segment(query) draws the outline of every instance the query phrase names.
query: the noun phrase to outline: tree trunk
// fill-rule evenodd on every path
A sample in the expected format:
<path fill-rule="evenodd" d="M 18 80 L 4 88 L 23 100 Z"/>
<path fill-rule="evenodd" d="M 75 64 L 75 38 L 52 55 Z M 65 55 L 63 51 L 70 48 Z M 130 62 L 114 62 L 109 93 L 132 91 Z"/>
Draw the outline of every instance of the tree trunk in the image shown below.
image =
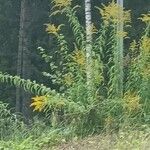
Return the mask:
<path fill-rule="evenodd" d="M 19 37 L 18 53 L 17 64 L 17 75 L 20 76 L 22 75 L 22 59 L 23 47 L 22 49 L 23 41 L 23 36 L 22 38 L 23 33 L 23 29 L 24 23 L 23 25 L 24 19 L 24 11 L 23 13 L 24 9 L 24 1 L 22 1 L 21 4 L 20 20 L 20 24 Z M 16 112 L 21 112 L 21 102 L 22 104 L 21 99 L 21 90 L 20 88 L 16 88 Z"/>
<path fill-rule="evenodd" d="M 31 42 L 31 33 L 30 29 L 31 21 L 31 6 L 32 2 L 29 0 L 22 0 L 21 3 L 20 21 L 19 41 L 18 52 L 17 70 L 17 75 L 20 76 L 25 79 L 30 78 L 31 69 L 30 68 L 31 65 L 29 57 L 30 55 L 29 50 Z M 29 94 L 26 93 L 22 90 L 24 89 L 17 88 L 16 91 L 16 111 L 18 112 L 22 112 L 24 116 L 26 119 L 27 121 L 29 118 L 29 106 L 30 98 Z"/>
<path fill-rule="evenodd" d="M 93 86 L 92 85 L 92 28 L 91 13 L 91 0 L 85 0 L 85 13 L 86 29 L 86 69 L 87 83 L 87 87 L 88 91 L 87 92 L 89 93 L 88 97 L 89 99 L 92 93 Z"/>

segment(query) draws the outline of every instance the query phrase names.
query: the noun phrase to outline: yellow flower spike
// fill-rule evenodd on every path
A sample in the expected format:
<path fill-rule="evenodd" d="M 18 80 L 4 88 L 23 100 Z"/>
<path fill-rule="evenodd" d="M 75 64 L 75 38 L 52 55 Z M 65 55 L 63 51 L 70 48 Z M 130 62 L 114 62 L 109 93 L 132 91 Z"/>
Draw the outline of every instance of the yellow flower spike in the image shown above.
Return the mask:
<path fill-rule="evenodd" d="M 58 27 L 53 24 L 44 24 L 48 27 L 46 27 L 46 32 L 49 32 L 47 33 L 57 35 L 60 30 L 60 29 L 62 25 L 59 25 Z"/>
<path fill-rule="evenodd" d="M 53 4 L 54 3 L 56 7 L 66 7 L 71 5 L 72 0 L 53 0 Z"/>
<path fill-rule="evenodd" d="M 30 107 L 34 107 L 33 111 L 37 111 L 41 112 L 44 108 L 46 100 L 47 100 L 47 96 L 37 96 L 32 98 L 33 102 L 31 103 Z"/>
<path fill-rule="evenodd" d="M 73 57 L 72 57 L 74 62 L 76 62 L 79 66 L 84 68 L 86 63 L 86 58 L 84 52 L 80 50 L 76 50 L 73 55 Z"/>

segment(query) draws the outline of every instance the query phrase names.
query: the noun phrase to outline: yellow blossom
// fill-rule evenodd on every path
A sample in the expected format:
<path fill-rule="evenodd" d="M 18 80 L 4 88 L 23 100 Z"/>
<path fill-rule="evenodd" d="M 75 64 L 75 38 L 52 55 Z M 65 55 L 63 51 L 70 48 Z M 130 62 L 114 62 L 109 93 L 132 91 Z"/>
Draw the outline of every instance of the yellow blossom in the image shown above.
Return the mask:
<path fill-rule="evenodd" d="M 128 36 L 128 33 L 124 31 L 123 32 L 119 32 L 118 30 L 117 35 L 119 37 L 128 38 L 127 34 Z"/>
<path fill-rule="evenodd" d="M 50 34 L 52 34 L 57 35 L 60 30 L 60 27 L 63 25 L 59 25 L 57 28 L 54 24 L 44 24 L 48 27 L 46 27 L 46 31 Z"/>
<path fill-rule="evenodd" d="M 79 66 L 84 67 L 86 62 L 86 60 L 84 52 L 80 50 L 76 50 L 73 55 L 73 57 L 72 57 L 74 62 L 76 62 Z"/>
<path fill-rule="evenodd" d="M 142 14 L 142 16 L 143 17 L 139 18 L 140 19 L 144 22 L 146 23 L 150 23 L 150 13 L 146 14 Z"/>
<path fill-rule="evenodd" d="M 30 107 L 34 107 L 34 110 L 32 111 L 36 111 L 36 110 L 40 112 L 44 109 L 45 103 L 47 99 L 47 97 L 45 96 L 37 96 L 32 98 L 33 102 L 31 103 Z"/>
<path fill-rule="evenodd" d="M 64 75 L 64 81 L 66 85 L 70 86 L 73 82 L 73 75 L 70 73 L 68 73 Z"/>
<path fill-rule="evenodd" d="M 140 103 L 140 98 L 136 92 L 132 92 L 128 91 L 130 92 L 125 93 L 124 98 L 124 107 L 127 111 L 128 112 L 130 113 L 135 111 L 139 110 L 141 106 Z"/>
<path fill-rule="evenodd" d="M 117 4 L 113 1 L 114 2 L 109 3 L 109 5 L 108 6 L 104 5 L 103 4 L 103 9 L 100 9 L 99 7 L 100 13 L 103 19 L 105 24 L 107 25 L 112 22 L 112 23 L 116 23 L 115 24 L 119 22 L 122 22 L 127 23 L 131 22 L 131 20 L 130 11 L 123 11 L 122 7 Z M 123 13 L 123 18 L 122 15 L 119 14 Z"/>
<path fill-rule="evenodd" d="M 141 42 L 141 48 L 142 50 L 145 54 L 149 54 L 150 52 L 150 38 L 145 36 L 145 38 L 144 36 Z"/>
<path fill-rule="evenodd" d="M 71 5 L 72 0 L 53 0 L 53 4 L 54 2 L 55 6 L 60 7 L 66 7 Z"/>

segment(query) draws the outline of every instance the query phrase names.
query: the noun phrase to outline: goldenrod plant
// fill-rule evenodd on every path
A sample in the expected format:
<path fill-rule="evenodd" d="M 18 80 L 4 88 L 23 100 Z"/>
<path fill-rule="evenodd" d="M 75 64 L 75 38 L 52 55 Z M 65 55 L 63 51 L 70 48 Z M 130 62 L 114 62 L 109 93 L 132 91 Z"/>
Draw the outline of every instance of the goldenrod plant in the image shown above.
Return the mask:
<path fill-rule="evenodd" d="M 41 47 L 38 48 L 41 56 L 50 67 L 50 72 L 46 71 L 42 74 L 48 77 L 53 83 L 59 87 L 57 91 L 45 86 L 42 84 L 38 84 L 34 81 L 22 79 L 20 77 L 7 74 L 0 73 L 0 81 L 2 82 L 9 83 L 22 88 L 35 94 L 30 105 L 34 111 L 43 112 L 50 115 L 50 123 L 52 127 L 56 128 L 61 125 L 63 126 L 69 126 L 74 133 L 83 135 L 101 131 L 101 129 L 105 129 L 106 125 L 117 130 L 122 122 L 123 123 L 125 119 L 135 117 L 140 123 L 149 121 L 149 85 L 150 82 L 149 77 L 149 52 L 150 48 L 149 41 L 150 32 L 149 13 L 144 15 L 141 19 L 146 25 L 142 38 L 138 42 L 134 41 L 131 43 L 130 50 L 131 55 L 138 51 L 137 56 L 132 57 L 130 66 L 128 66 L 129 74 L 127 72 L 128 79 L 127 83 L 123 83 L 123 68 L 124 70 L 123 61 L 123 39 L 127 37 L 127 28 L 130 27 L 131 20 L 130 11 L 126 11 L 122 6 L 117 5 L 114 1 L 105 6 L 103 3 L 102 7 L 97 7 L 100 15 L 101 23 L 99 27 L 96 26 L 90 22 L 90 40 L 93 40 L 90 43 L 90 64 L 91 62 L 90 72 L 92 72 L 90 79 L 92 84 L 92 91 L 89 95 L 89 88 L 87 84 L 87 54 L 86 47 L 87 49 L 86 32 L 85 27 L 81 25 L 76 15 L 76 10 L 79 6 L 72 7 L 71 0 L 53 0 L 52 2 L 54 6 L 51 16 L 61 14 L 63 13 L 68 19 L 68 21 L 73 32 L 74 39 L 71 50 L 65 36 L 62 33 L 63 28 L 65 28 L 65 24 L 57 25 L 50 23 L 45 24 L 47 33 L 57 39 L 57 50 L 54 55 L 50 56 L 48 55 L 46 50 Z M 58 62 L 54 61 L 55 55 L 59 55 L 60 61 Z M 120 29 L 118 27 L 120 23 Z"/>
<path fill-rule="evenodd" d="M 97 7 L 99 11 L 102 18 L 103 22 L 100 28 L 100 34 L 97 42 L 98 46 L 96 48 L 100 47 L 101 59 L 106 60 L 102 63 L 105 63 L 104 66 L 107 73 L 108 79 L 109 77 L 109 82 L 107 83 L 109 86 L 108 94 L 110 98 L 121 97 L 118 95 L 122 95 L 123 89 L 123 41 L 126 37 L 127 33 L 125 30 L 130 24 L 131 19 L 130 16 L 130 11 L 123 11 L 123 7 L 117 4 L 113 1 L 113 2 L 108 5 L 109 6 L 103 5 L 102 9 Z M 124 24 L 124 28 L 123 30 L 123 26 Z M 121 26 L 120 27 L 120 28 L 117 27 Z M 122 14 L 121 16 L 119 15 Z"/>
<path fill-rule="evenodd" d="M 141 110 L 139 114 L 139 119 L 143 120 L 144 121 L 149 122 L 150 108 L 150 100 L 149 102 L 150 96 L 149 92 L 150 82 L 149 70 L 150 64 L 150 22 L 150 15 L 149 13 L 147 14 L 143 14 L 142 17 L 138 18 L 144 23 L 145 23 L 145 30 L 143 33 L 142 37 L 137 41 L 134 40 L 131 44 L 130 48 L 130 52 L 132 57 L 131 60 L 131 64 L 129 68 L 130 73 L 129 71 L 128 81 L 126 85 L 126 90 L 130 90 L 132 93 L 136 93 L 136 97 L 139 97 L 138 103 L 139 103 Z"/>

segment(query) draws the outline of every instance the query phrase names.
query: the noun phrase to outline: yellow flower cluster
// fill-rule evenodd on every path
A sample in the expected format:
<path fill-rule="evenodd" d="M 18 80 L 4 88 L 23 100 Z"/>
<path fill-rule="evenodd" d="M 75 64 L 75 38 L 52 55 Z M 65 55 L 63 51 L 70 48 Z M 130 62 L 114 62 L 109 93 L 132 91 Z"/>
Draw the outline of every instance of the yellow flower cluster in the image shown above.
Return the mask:
<path fill-rule="evenodd" d="M 70 73 L 68 73 L 64 75 L 64 83 L 69 86 L 72 85 L 73 81 L 74 83 L 73 79 L 73 75 Z"/>
<path fill-rule="evenodd" d="M 119 37 L 128 38 L 127 34 L 128 36 L 128 33 L 124 31 L 122 33 L 121 31 L 119 32 L 118 30 L 117 35 Z"/>
<path fill-rule="evenodd" d="M 48 27 L 46 27 L 46 32 L 49 32 L 47 33 L 57 35 L 60 30 L 61 25 L 60 24 L 57 28 L 54 24 L 44 24 Z"/>
<path fill-rule="evenodd" d="M 146 14 L 142 14 L 142 16 L 143 17 L 139 18 L 140 19 L 145 23 L 150 23 L 150 13 Z"/>
<path fill-rule="evenodd" d="M 40 112 L 44 109 L 45 103 L 47 99 L 47 97 L 45 96 L 37 96 L 32 98 L 33 102 L 31 103 L 30 107 L 34 107 L 34 110 L 32 111 L 39 111 Z"/>
<path fill-rule="evenodd" d="M 150 38 L 145 36 L 145 38 L 144 36 L 141 42 L 141 47 L 142 51 L 146 54 L 150 54 Z"/>
<path fill-rule="evenodd" d="M 66 7 L 71 5 L 72 0 L 53 0 L 53 4 L 54 3 L 56 7 Z"/>
<path fill-rule="evenodd" d="M 125 11 L 121 8 L 123 7 L 121 7 L 113 1 L 114 2 L 111 2 L 108 6 L 104 5 L 103 4 L 103 8 L 98 10 L 100 10 L 100 13 L 103 19 L 105 24 L 107 25 L 111 22 L 117 24 L 115 23 L 122 22 L 127 23 L 131 22 L 131 20 L 130 11 Z M 123 14 L 123 16 L 121 15 L 119 14 Z"/>
<path fill-rule="evenodd" d="M 136 94 L 138 93 L 133 92 L 129 92 L 131 91 L 127 92 L 124 96 L 124 107 L 127 111 L 128 112 L 130 113 L 135 111 L 139 110 L 141 106 L 140 103 L 140 97 Z"/>
<path fill-rule="evenodd" d="M 73 55 L 73 57 L 72 57 L 74 62 L 75 62 L 80 66 L 84 68 L 86 63 L 86 60 L 84 52 L 80 50 L 76 50 Z"/>

